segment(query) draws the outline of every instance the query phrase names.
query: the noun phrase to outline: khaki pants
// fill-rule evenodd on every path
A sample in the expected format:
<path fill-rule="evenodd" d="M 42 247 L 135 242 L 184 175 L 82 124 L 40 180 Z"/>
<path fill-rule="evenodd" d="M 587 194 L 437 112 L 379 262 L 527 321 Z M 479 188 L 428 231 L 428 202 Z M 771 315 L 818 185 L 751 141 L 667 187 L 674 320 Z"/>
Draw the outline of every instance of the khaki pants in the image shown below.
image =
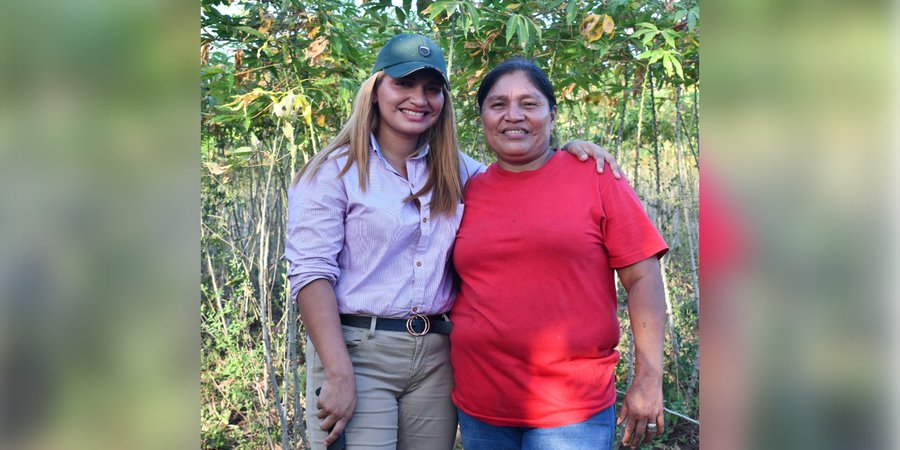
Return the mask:
<path fill-rule="evenodd" d="M 450 398 L 453 385 L 449 353 L 449 336 L 432 333 L 417 338 L 405 332 L 385 331 L 343 326 L 344 337 L 354 368 L 357 390 L 357 404 L 355 412 L 344 433 L 347 450 L 377 449 L 382 450 L 449 450 L 453 448 L 457 427 L 457 411 Z M 325 450 L 324 439 L 327 434 L 320 427 L 320 420 L 316 415 L 315 389 L 323 384 L 324 370 L 311 342 L 307 337 L 307 385 L 306 389 L 307 423 L 312 450 Z"/>

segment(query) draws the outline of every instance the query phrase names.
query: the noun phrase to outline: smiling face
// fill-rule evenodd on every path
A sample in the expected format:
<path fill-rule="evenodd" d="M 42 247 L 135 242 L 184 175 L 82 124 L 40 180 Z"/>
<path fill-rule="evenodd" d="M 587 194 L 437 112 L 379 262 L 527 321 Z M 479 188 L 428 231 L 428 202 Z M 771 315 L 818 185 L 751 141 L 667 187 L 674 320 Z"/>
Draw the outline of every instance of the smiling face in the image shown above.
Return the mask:
<path fill-rule="evenodd" d="M 379 110 L 380 118 L 377 137 L 379 141 L 417 140 L 421 134 L 435 125 L 443 109 L 444 101 L 443 81 L 439 73 L 431 70 L 420 70 L 401 78 L 395 78 L 384 75 L 375 92 L 375 102 Z"/>
<path fill-rule="evenodd" d="M 551 131 L 556 119 L 556 110 L 550 106 L 549 100 L 534 85 L 524 72 L 516 71 L 501 76 L 491 88 L 484 100 L 481 112 L 483 130 L 488 144 L 498 157 L 498 162 L 503 169 L 514 171 L 533 170 L 543 165 L 550 151 L 549 144 Z"/>

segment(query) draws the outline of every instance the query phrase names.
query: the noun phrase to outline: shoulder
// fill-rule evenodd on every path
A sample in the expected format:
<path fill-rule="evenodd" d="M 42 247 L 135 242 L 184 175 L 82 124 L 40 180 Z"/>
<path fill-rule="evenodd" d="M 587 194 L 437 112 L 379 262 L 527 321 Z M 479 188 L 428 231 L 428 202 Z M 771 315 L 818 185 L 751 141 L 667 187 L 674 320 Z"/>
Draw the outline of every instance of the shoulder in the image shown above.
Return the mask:
<path fill-rule="evenodd" d="M 460 163 L 460 174 L 463 185 L 464 185 L 475 176 L 483 172 L 487 168 L 483 164 L 459 150 L 458 154 Z"/>

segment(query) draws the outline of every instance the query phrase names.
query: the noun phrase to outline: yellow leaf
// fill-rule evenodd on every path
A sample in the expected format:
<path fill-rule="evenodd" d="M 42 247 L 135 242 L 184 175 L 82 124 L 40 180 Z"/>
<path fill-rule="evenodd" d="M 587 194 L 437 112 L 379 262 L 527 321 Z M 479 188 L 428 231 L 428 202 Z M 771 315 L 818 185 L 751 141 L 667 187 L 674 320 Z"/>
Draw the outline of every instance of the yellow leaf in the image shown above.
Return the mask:
<path fill-rule="evenodd" d="M 218 164 L 214 162 L 204 162 L 203 164 L 208 170 L 212 175 L 220 175 L 226 172 L 231 166 L 229 165 L 223 166 Z"/>
<path fill-rule="evenodd" d="M 282 128 L 283 133 L 288 140 L 289 138 L 289 141 L 293 142 L 294 138 L 294 128 L 290 122 L 285 122 Z"/>
<path fill-rule="evenodd" d="M 321 114 L 317 116 L 317 120 L 316 122 L 318 126 L 324 126 L 325 122 L 325 116 Z"/>
<path fill-rule="evenodd" d="M 581 24 L 579 28 L 580 33 L 590 42 L 599 38 L 600 37 L 593 39 L 591 38 L 597 34 L 595 30 L 602 17 L 594 14 L 588 14 L 585 18 Z M 603 29 L 599 30 L 599 34 L 602 35 L 602 30 Z"/>
<path fill-rule="evenodd" d="M 313 39 L 311 38 L 315 38 L 318 33 L 319 32 L 321 27 L 320 26 L 316 26 L 312 28 L 308 34 L 308 38 Z"/>
<path fill-rule="evenodd" d="M 307 103 L 304 107 L 303 114 L 303 116 L 308 126 L 312 126 L 312 121 L 311 104 Z"/>
<path fill-rule="evenodd" d="M 325 53 L 327 49 L 328 41 L 323 37 L 318 37 L 305 51 L 304 60 L 310 60 L 311 64 L 316 64 L 319 58 Z"/>
<path fill-rule="evenodd" d="M 267 35 L 270 29 L 273 22 L 272 18 L 267 18 L 263 20 L 262 24 L 259 28 L 259 30 L 262 34 L 266 34 Z"/>
<path fill-rule="evenodd" d="M 604 14 L 602 24 L 602 31 L 609 34 L 610 36 L 614 35 L 615 24 L 611 16 Z"/>
<path fill-rule="evenodd" d="M 562 95 L 561 94 L 561 98 L 565 98 L 569 96 L 576 86 L 576 83 L 573 82 L 561 91 Z"/>
<path fill-rule="evenodd" d="M 511 4 L 507 6 L 506 5 L 506 9 L 511 11 L 516 10 L 521 7 L 521 4 Z"/>

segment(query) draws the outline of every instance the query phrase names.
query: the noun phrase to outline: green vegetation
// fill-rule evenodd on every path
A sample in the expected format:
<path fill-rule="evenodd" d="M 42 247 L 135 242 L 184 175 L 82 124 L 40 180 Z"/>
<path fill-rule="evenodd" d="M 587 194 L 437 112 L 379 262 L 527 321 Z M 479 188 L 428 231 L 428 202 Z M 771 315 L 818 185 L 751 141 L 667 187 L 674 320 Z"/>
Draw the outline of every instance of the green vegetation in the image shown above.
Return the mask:
<path fill-rule="evenodd" d="M 447 55 L 463 151 L 488 163 L 492 159 L 483 142 L 474 104 L 479 79 L 495 64 L 515 54 L 536 59 L 554 82 L 560 105 L 556 134 L 560 142 L 578 138 L 602 144 L 617 158 L 672 249 L 663 261 L 668 311 L 665 392 L 666 407 L 697 419 L 699 410 L 698 333 L 699 292 L 697 288 L 699 129 L 699 6 L 696 0 L 639 2 L 624 0 L 477 1 L 377 0 L 270 1 L 202 0 L 201 73 L 202 315 L 201 432 L 203 448 L 299 448 L 303 446 L 304 333 L 288 291 L 283 258 L 287 187 L 293 174 L 335 134 L 349 113 L 350 103 L 360 82 L 368 75 L 379 47 L 395 33 L 413 31 L 432 36 Z M 667 413 L 667 435 L 655 444 L 657 448 L 697 448 L 699 426 Z M 623 331 L 620 349 L 619 390 L 625 392 L 631 371 L 629 324 L 621 298 Z"/>

